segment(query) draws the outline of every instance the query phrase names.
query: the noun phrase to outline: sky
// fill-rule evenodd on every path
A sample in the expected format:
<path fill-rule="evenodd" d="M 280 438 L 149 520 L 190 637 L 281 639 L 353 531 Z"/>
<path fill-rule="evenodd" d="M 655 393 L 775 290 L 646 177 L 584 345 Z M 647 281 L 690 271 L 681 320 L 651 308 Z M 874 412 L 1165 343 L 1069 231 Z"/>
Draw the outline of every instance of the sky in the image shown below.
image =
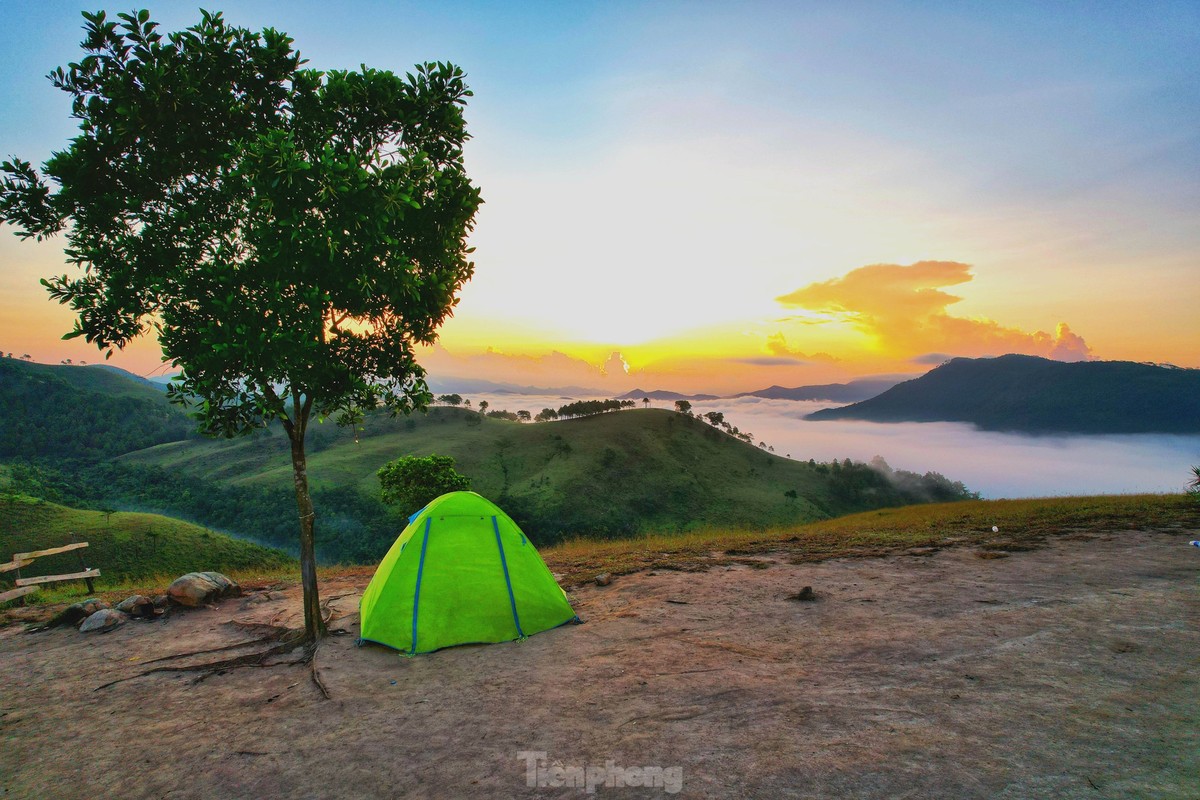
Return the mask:
<path fill-rule="evenodd" d="M 421 357 L 432 375 L 545 387 L 576 386 L 614 394 L 635 388 L 720 393 L 843 381 L 870 375 L 917 375 L 951 357 L 1027 353 L 1065 360 L 1118 359 L 1200 365 L 1200 3 L 818 3 L 610 2 L 235 2 L 221 9 L 234 25 L 285 30 L 313 68 L 408 70 L 417 61 L 452 61 L 465 69 L 469 85 L 467 169 L 485 199 L 471 241 L 477 270 L 438 343 Z M 40 163 L 74 134 L 67 96 L 51 87 L 44 74 L 78 57 L 84 4 L 49 0 L 8 4 L 0 48 L 0 154 Z M 0 230 L 0 350 L 46 362 L 102 360 L 87 344 L 59 340 L 71 326 L 71 312 L 50 302 L 37 279 L 65 272 L 60 242 L 24 242 Z M 109 361 L 144 376 L 168 372 L 153 341 L 140 341 Z M 198 21 L 197 7 L 171 1 L 149 9 L 167 32 Z"/>

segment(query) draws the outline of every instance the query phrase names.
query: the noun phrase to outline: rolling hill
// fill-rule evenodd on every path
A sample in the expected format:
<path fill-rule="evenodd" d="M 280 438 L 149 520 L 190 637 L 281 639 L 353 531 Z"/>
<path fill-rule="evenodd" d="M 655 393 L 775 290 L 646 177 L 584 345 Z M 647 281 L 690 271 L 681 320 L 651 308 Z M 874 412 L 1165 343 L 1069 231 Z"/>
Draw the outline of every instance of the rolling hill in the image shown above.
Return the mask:
<path fill-rule="evenodd" d="M 45 365 L 0 357 L 0 458 L 49 459 L 100 459 L 187 437 L 194 430 L 194 423 L 177 407 L 170 404 L 161 389 L 119 370 L 98 366 Z"/>
<path fill-rule="evenodd" d="M 916 379 L 902 383 L 873 398 L 844 407 L 818 411 L 807 417 L 812 420 L 859 419 L 880 422 L 965 421 L 985 430 L 1031 433 L 1117 434 L 1122 433 L 1200 433 L 1200 371 L 1128 362 L 1059 362 L 1033 356 L 1007 355 L 981 359 L 956 358 Z"/>
<path fill-rule="evenodd" d="M 455 457 L 458 470 L 472 479 L 472 488 L 500 503 L 539 544 L 575 536 L 608 537 L 652 531 L 670 532 L 717 526 L 748 527 L 796 524 L 852 511 L 926 501 L 960 499 L 969 493 L 941 476 L 883 472 L 861 464 L 800 462 L 778 457 L 713 428 L 699 419 L 660 409 L 634 409 L 549 423 L 525 424 L 490 418 L 463 409 L 440 407 L 404 420 L 374 414 L 356 442 L 352 432 L 329 425 L 313 430 L 308 467 L 320 514 L 337 518 L 342 503 L 378 503 L 377 469 L 401 455 L 441 454 Z M 291 470 L 286 437 L 276 433 L 229 441 L 193 440 L 166 444 L 121 457 L 118 464 L 246 493 L 290 500 Z M 415 509 L 398 509 L 385 516 L 361 507 L 351 514 L 394 526 Z"/>
<path fill-rule="evenodd" d="M 376 471 L 401 455 L 451 455 L 476 490 L 503 506 L 539 544 L 575 537 L 601 538 L 645 533 L 790 525 L 861 510 L 919 502 L 956 500 L 971 494 L 938 474 L 920 475 L 842 461 L 822 464 L 780 458 L 691 416 L 661 409 L 634 409 L 533 425 L 484 416 L 464 408 L 437 407 L 405 419 L 372 413 L 358 432 L 329 423 L 312 425 L 308 437 L 309 475 L 319 516 L 318 547 L 324 561 L 371 561 L 381 556 L 413 509 L 396 509 L 381 504 Z M 0 459 L 8 459 L 9 490 L 80 508 L 133 510 L 167 514 L 284 547 L 294 545 L 296 524 L 288 440 L 277 426 L 238 440 L 211 440 L 192 435 L 192 423 L 155 388 L 131 377 L 99 368 L 38 365 L 4 359 Z"/>
<path fill-rule="evenodd" d="M 75 541 L 88 541 L 89 546 L 82 554 L 87 566 L 101 568 L 100 586 L 125 580 L 178 575 L 197 570 L 268 569 L 292 564 L 292 559 L 284 552 L 241 540 L 172 518 L 152 514 L 79 510 L 18 494 L 2 494 L 0 498 L 0 561 L 7 561 L 13 554 L 55 547 Z M 74 552 L 40 559 L 25 571 L 26 576 L 78 571 L 78 562 Z"/>

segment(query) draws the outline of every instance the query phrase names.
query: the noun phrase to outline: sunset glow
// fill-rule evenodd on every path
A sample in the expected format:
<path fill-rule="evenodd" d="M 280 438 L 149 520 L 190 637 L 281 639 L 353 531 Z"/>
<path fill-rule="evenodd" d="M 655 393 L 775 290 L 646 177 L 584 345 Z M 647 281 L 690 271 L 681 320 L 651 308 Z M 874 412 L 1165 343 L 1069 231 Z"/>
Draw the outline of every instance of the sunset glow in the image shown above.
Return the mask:
<path fill-rule="evenodd" d="M 1028 353 L 1060 359 L 1126 359 L 1200 367 L 1200 183 L 1197 120 L 1200 13 L 1192 3 L 1067 8 L 1028 4 L 936 11 L 923 4 L 862 8 L 764 3 L 734 6 L 655 3 L 532 5 L 449 3 L 423 7 L 356 2 L 355 13 L 330 15 L 323 4 L 246 2 L 225 11 L 233 24 L 286 30 L 313 67 L 405 70 L 419 60 L 450 60 L 465 68 L 470 83 L 468 169 L 485 197 L 474 236 L 476 274 L 424 363 L 434 378 L 473 378 L 528 386 L 726 392 L 839 381 L 867 375 L 915 375 L 950 357 Z M 2 152 L 40 163 L 73 135 L 67 99 L 43 77 L 52 68 L 78 58 L 82 5 L 51 3 L 12 8 L 13 28 L 30 32 L 1 55 L 9 80 L 0 90 Z M 80 341 L 62 342 L 72 314 L 50 302 L 37 279 L 66 271 L 59 242 L 20 242 L 6 231 L 0 244 L 0 350 L 44 361 L 102 361 L 104 356 Z M 144 375 L 165 371 L 153 342 L 140 342 L 110 362 Z M 152 10 L 167 31 L 195 23 L 195 12 L 175 5 Z"/>

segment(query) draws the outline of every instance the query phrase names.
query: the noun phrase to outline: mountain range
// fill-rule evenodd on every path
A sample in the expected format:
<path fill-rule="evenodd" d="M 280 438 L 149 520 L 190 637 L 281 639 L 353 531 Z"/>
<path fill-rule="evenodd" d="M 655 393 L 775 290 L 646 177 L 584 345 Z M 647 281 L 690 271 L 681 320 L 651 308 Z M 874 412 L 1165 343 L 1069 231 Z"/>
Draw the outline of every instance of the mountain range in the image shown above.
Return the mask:
<path fill-rule="evenodd" d="M 812 420 L 858 419 L 879 422 L 967 422 L 984 430 L 1030 433 L 1116 434 L 1121 433 L 1200 433 L 1200 370 L 1121 361 L 1062 362 L 1024 355 L 1007 355 L 994 358 L 955 358 L 916 379 L 901 383 L 877 396 L 848 406 L 817 411 L 806 418 Z"/>
<path fill-rule="evenodd" d="M 731 396 L 735 398 L 752 396 L 767 399 L 782 399 L 798 401 L 823 401 L 851 403 L 871 398 L 895 386 L 901 380 L 894 378 L 865 378 L 844 383 L 809 385 L 791 388 L 774 385 L 765 389 L 741 393 Z"/>

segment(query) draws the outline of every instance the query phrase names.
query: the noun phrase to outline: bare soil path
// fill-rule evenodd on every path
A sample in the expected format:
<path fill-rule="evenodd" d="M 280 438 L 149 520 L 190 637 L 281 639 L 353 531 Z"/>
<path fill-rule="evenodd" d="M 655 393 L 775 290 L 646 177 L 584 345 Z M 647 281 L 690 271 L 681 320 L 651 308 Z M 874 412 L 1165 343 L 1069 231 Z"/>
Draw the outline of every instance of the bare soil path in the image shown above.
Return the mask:
<path fill-rule="evenodd" d="M 332 699 L 325 700 L 302 665 L 238 669 L 197 681 L 194 673 L 159 673 L 95 690 L 173 653 L 228 646 L 255 636 L 231 621 L 296 624 L 300 606 L 296 588 L 263 592 L 155 622 L 131 622 L 109 634 L 83 635 L 69 628 L 24 635 L 18 625 L 0 629 L 0 798 L 328 798 L 585 796 L 585 788 L 542 786 L 591 767 L 595 779 L 645 779 L 630 767 L 662 768 L 666 786 L 597 788 L 605 796 L 749 797 L 960 798 L 1200 798 L 1200 552 L 1185 545 L 1196 532 L 1114 531 L 1052 538 L 1043 549 L 984 559 L 972 548 L 798 565 L 766 554 L 764 570 L 736 564 L 698 573 L 659 571 L 619 577 L 610 586 L 578 588 L 571 597 L 585 624 L 556 629 L 516 643 L 456 648 L 410 659 L 378 646 L 355 647 L 357 598 L 366 579 L 342 579 L 321 587 L 343 631 L 321 647 L 315 660 Z M 816 589 L 815 602 L 788 600 L 806 584 Z"/>

